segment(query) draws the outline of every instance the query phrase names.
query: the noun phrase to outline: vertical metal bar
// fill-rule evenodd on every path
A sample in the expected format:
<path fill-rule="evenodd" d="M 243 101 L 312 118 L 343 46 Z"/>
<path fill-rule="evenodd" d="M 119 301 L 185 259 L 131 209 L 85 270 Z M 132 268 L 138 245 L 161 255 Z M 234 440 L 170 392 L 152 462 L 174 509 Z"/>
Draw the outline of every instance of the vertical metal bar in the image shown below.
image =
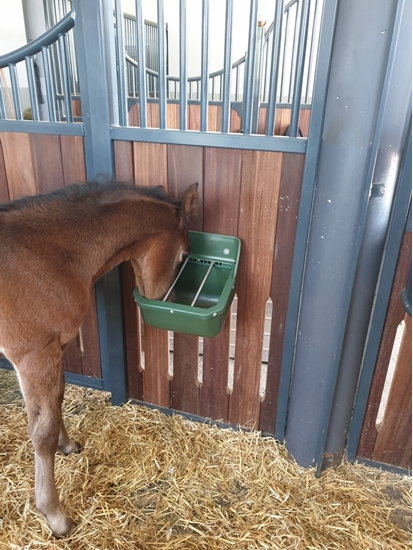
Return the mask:
<path fill-rule="evenodd" d="M 276 97 L 280 58 L 283 15 L 283 0 L 277 0 L 275 8 L 273 34 L 273 41 L 271 59 L 271 66 L 269 90 L 266 125 L 266 135 L 270 136 L 274 135 L 274 131 L 276 107 L 277 98 Z"/>
<path fill-rule="evenodd" d="M 167 113 L 166 90 L 166 53 L 165 30 L 164 0 L 158 0 L 157 4 L 158 22 L 158 47 L 159 59 L 158 76 L 159 90 L 159 120 L 161 129 L 166 129 L 167 125 Z"/>
<path fill-rule="evenodd" d="M 56 114 L 54 98 L 49 60 L 49 53 L 47 47 L 42 47 L 42 57 L 44 69 L 47 101 L 48 111 L 50 121 L 56 121 Z"/>
<path fill-rule="evenodd" d="M 0 119 L 6 119 L 6 113 L 4 100 L 3 85 L 2 79 L 0 79 Z"/>
<path fill-rule="evenodd" d="M 119 126 L 127 126 L 128 122 L 127 95 L 126 86 L 127 80 L 125 56 L 124 27 L 123 26 L 124 19 L 122 11 L 121 0 L 115 0 L 115 11 L 116 33 L 116 51 L 118 71 L 118 94 L 119 116 Z M 128 38 L 129 33 L 127 30 L 127 43 L 130 48 L 130 38 Z M 127 53 L 131 56 L 131 52 Z M 127 23 L 126 18 L 124 23 Z"/>
<path fill-rule="evenodd" d="M 209 0 L 203 0 L 202 7 L 202 41 L 201 64 L 201 105 L 200 128 L 202 132 L 208 131 L 208 92 L 209 70 Z"/>
<path fill-rule="evenodd" d="M 58 39 L 61 64 L 62 69 L 63 91 L 65 106 L 66 114 L 66 118 L 67 122 L 73 122 L 72 108 L 71 103 L 71 96 L 69 83 L 68 70 L 67 43 L 67 37 L 64 33 Z"/>
<path fill-rule="evenodd" d="M 299 18 L 299 9 L 301 6 L 301 14 L 302 12 L 302 0 L 298 0 L 296 4 L 296 9 L 294 26 L 293 43 L 293 49 L 292 54 L 290 76 L 289 80 L 288 95 L 288 102 L 291 102 L 292 92 L 294 91 L 293 84 L 297 69 L 297 57 L 299 38 L 300 40 L 299 31 L 299 22 L 302 18 Z"/>
<path fill-rule="evenodd" d="M 339 0 L 330 0 L 325 5 L 321 29 L 318 61 L 315 79 L 314 96 L 316 100 L 313 105 L 312 110 L 303 179 L 299 213 L 297 222 L 296 239 L 294 250 L 285 332 L 285 338 L 282 361 L 275 434 L 276 439 L 284 442 L 286 429 L 287 415 L 289 405 L 294 358 L 296 346 L 296 340 L 304 269 L 307 251 L 307 242 L 312 209 L 318 163 L 320 154 L 324 118 L 332 53 L 332 47 Z"/>
<path fill-rule="evenodd" d="M 15 115 L 16 120 L 23 120 L 22 112 L 20 94 L 18 82 L 18 78 L 16 69 L 16 65 L 14 63 L 9 65 L 9 71 L 11 84 L 12 94 L 12 98 L 14 107 Z"/>
<path fill-rule="evenodd" d="M 286 21 L 285 26 L 283 50 L 281 76 L 280 87 L 280 91 L 279 102 L 282 102 L 283 98 L 284 78 L 285 74 L 286 56 L 286 47 L 288 28 L 289 20 L 289 16 L 290 14 L 288 10 L 286 13 Z"/>
<path fill-rule="evenodd" d="M 259 108 L 260 104 L 260 90 L 262 78 L 261 79 L 262 65 L 262 53 L 263 49 L 262 45 L 264 36 L 264 26 L 265 22 L 258 20 L 258 26 L 257 37 L 255 48 L 255 58 L 253 78 L 253 93 L 252 108 L 251 127 L 250 129 L 251 133 L 257 133 L 258 131 Z"/>
<path fill-rule="evenodd" d="M 34 70 L 33 57 L 30 56 L 25 58 L 27 76 L 28 78 L 28 84 L 32 115 L 32 121 L 39 121 L 39 116 L 38 99 L 37 94 L 35 77 Z"/>
<path fill-rule="evenodd" d="M 180 0 L 179 4 L 180 10 L 180 17 L 179 24 L 180 28 L 179 43 L 179 56 L 180 60 L 179 79 L 180 87 L 179 85 L 180 117 L 180 130 L 187 130 L 187 53 L 187 21 L 186 0 Z"/>
<path fill-rule="evenodd" d="M 301 15 L 299 40 L 297 53 L 293 95 L 292 108 L 289 137 L 297 137 L 298 133 L 298 122 L 301 99 L 303 76 L 306 50 L 310 10 L 309 9 L 310 0 L 303 0 Z"/>
<path fill-rule="evenodd" d="M 254 78 L 256 59 L 257 35 L 257 30 L 258 0 L 251 0 L 250 11 L 249 40 L 248 38 L 248 56 L 246 70 L 246 96 L 244 99 L 244 109 L 243 132 L 246 135 L 251 134 L 253 104 L 254 86 Z"/>
<path fill-rule="evenodd" d="M 231 82 L 231 70 L 232 48 L 233 12 L 233 0 L 226 0 L 225 32 L 224 53 L 224 61 L 223 84 L 221 87 L 222 103 L 222 133 L 228 133 L 230 128 L 230 104 Z"/>
<path fill-rule="evenodd" d="M 137 55 L 138 68 L 139 86 L 139 102 L 140 128 L 147 128 L 147 105 L 146 101 L 147 95 L 146 74 L 145 55 L 145 33 L 142 6 L 142 0 L 135 0 L 136 18 L 136 33 Z"/>
<path fill-rule="evenodd" d="M 323 3 L 318 0 L 316 0 L 314 9 L 314 13 L 313 22 L 311 26 L 311 32 L 310 51 L 308 63 L 308 67 L 307 80 L 305 90 L 305 104 L 308 104 L 309 92 L 311 81 L 311 70 L 313 59 L 314 54 L 316 54 L 315 49 L 315 45 L 314 41 L 316 34 L 316 26 L 318 7 Z"/>

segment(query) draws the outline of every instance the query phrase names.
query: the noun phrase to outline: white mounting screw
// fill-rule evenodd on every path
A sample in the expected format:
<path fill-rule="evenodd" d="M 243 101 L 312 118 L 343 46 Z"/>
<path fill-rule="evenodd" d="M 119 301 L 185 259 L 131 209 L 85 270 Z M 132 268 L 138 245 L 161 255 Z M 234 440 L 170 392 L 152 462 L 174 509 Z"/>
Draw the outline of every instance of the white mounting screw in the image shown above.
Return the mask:
<path fill-rule="evenodd" d="M 226 247 L 223 251 L 223 252 L 225 255 L 229 255 L 230 254 L 230 250 L 227 248 Z"/>

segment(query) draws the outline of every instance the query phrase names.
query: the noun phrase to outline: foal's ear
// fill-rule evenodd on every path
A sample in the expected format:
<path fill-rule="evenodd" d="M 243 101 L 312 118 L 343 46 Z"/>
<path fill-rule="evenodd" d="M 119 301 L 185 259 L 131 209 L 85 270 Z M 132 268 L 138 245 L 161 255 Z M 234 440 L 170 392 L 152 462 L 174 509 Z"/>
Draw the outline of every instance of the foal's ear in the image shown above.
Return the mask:
<path fill-rule="evenodd" d="M 182 201 L 181 212 L 181 216 L 183 221 L 184 227 L 188 226 L 190 219 L 192 215 L 196 211 L 198 199 L 198 183 L 194 183 L 188 187 L 185 193 Z"/>

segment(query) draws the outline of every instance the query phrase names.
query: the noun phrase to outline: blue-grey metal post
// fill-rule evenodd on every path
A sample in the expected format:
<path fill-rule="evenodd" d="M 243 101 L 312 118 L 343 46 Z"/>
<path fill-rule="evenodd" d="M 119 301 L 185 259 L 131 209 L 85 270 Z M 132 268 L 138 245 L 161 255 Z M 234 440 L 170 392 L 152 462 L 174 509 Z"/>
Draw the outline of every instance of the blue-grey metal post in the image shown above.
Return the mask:
<path fill-rule="evenodd" d="M 280 441 L 284 441 L 289 400 L 291 380 L 295 349 L 301 297 L 302 281 L 307 249 L 307 241 L 316 181 L 317 169 L 321 146 L 330 66 L 331 62 L 331 53 L 338 7 L 338 0 L 334 0 L 326 3 L 324 12 L 320 38 L 318 64 L 315 78 L 313 100 L 301 194 L 299 213 L 297 223 L 297 233 L 294 251 L 288 306 L 278 401 L 275 436 Z M 297 140 L 285 140 L 287 144 Z"/>
<path fill-rule="evenodd" d="M 166 58 L 167 54 L 166 49 L 165 21 L 164 10 L 164 0 L 158 0 L 157 6 L 158 20 L 158 40 L 159 62 L 159 68 L 158 73 L 159 77 L 159 111 L 160 129 L 166 129 L 167 113 L 166 88 Z"/>
<path fill-rule="evenodd" d="M 276 97 L 279 67 L 282 31 L 283 9 L 283 3 L 281 0 L 277 0 L 275 8 L 273 34 L 273 41 L 271 59 L 271 64 L 269 86 L 268 105 L 267 110 L 266 131 L 266 135 L 270 136 L 274 135 L 274 130 L 276 107 Z"/>
<path fill-rule="evenodd" d="M 201 105 L 200 126 L 200 130 L 205 133 L 208 129 L 208 105 L 209 61 L 209 0 L 203 0 L 202 5 L 202 41 L 201 64 Z"/>
<path fill-rule="evenodd" d="M 253 99 L 254 99 L 255 69 L 257 58 L 256 54 L 258 23 L 258 4 L 257 0 L 252 0 L 250 8 L 249 38 L 248 41 L 248 54 L 246 62 L 245 76 L 246 82 L 244 102 L 243 133 L 247 135 L 251 133 L 252 127 Z"/>
<path fill-rule="evenodd" d="M 110 134 L 111 115 L 109 101 L 110 78 L 116 80 L 116 73 L 108 74 L 106 61 L 104 40 L 114 40 L 114 35 L 104 36 L 102 23 L 104 15 L 102 3 L 107 2 L 107 8 L 112 5 L 111 0 L 101 0 L 97 2 L 85 2 L 81 0 L 73 0 L 76 14 L 75 37 L 83 121 L 85 130 L 84 141 L 86 173 L 88 179 L 94 178 L 99 174 L 114 175 L 114 157 Z M 97 282 L 96 289 L 102 372 L 104 388 L 112 393 L 112 403 L 119 404 L 126 400 L 125 358 L 121 284 L 119 270 L 115 269 Z"/>
<path fill-rule="evenodd" d="M 26 36 L 27 42 L 29 42 L 46 32 L 46 28 L 43 4 L 43 0 L 22 0 L 22 4 Z M 37 55 L 36 58 L 37 78 L 39 79 L 40 97 L 37 98 L 38 102 L 38 112 L 41 120 L 45 121 L 49 120 L 45 82 L 45 71 L 43 65 L 43 60 L 41 55 Z"/>
<path fill-rule="evenodd" d="M 224 67 L 222 87 L 220 91 L 222 99 L 222 133 L 228 133 L 230 129 L 230 105 L 231 83 L 231 63 L 232 55 L 233 9 L 233 0 L 226 0 L 225 30 L 224 49 Z"/>
<path fill-rule="evenodd" d="M 360 235 L 364 223 L 370 185 L 366 178 L 372 141 L 378 112 L 391 39 L 390 33 L 382 33 L 383 29 L 392 28 L 396 10 L 393 4 L 383 1 L 377 9 L 371 11 L 370 0 L 350 0 L 339 4 L 338 13 L 317 178 L 317 188 L 314 199 L 302 291 L 301 305 L 290 394 L 286 441 L 288 450 L 302 466 L 312 466 L 320 464 L 324 448 L 338 372 L 339 363 L 353 284 Z"/>
<path fill-rule="evenodd" d="M 146 63 L 145 56 L 146 46 L 143 13 L 142 0 L 136 0 L 135 4 L 136 14 L 136 34 L 137 56 L 138 67 L 139 105 L 140 128 L 147 128 L 147 105 L 146 100 L 147 96 L 146 75 Z"/>
<path fill-rule="evenodd" d="M 364 352 L 362 369 L 349 434 L 347 446 L 347 453 L 349 460 L 353 461 L 356 457 L 358 445 L 362 428 L 377 357 L 386 316 L 388 304 L 391 292 L 404 230 L 411 230 L 411 222 L 409 225 L 409 217 L 411 221 L 411 193 L 412 171 L 412 132 L 410 119 L 410 129 L 406 145 L 404 159 L 399 177 L 399 181 L 393 208 L 390 226 L 386 240 L 385 251 L 381 268 L 380 278 L 377 286 L 375 306 L 369 329 L 369 338 Z"/>
<path fill-rule="evenodd" d="M 188 103 L 187 92 L 187 21 L 186 0 L 180 0 L 179 5 L 179 78 L 180 86 L 179 84 L 180 126 L 180 130 L 187 130 L 187 107 Z"/>
<path fill-rule="evenodd" d="M 326 442 L 324 467 L 339 463 L 344 451 L 367 334 L 390 216 L 397 181 L 398 171 L 403 154 L 411 111 L 412 76 L 411 71 L 411 1 L 399 1 L 386 73 L 367 174 L 367 182 L 372 181 L 365 226 L 362 240 L 339 369 L 336 392 L 333 403 L 331 419 Z"/>

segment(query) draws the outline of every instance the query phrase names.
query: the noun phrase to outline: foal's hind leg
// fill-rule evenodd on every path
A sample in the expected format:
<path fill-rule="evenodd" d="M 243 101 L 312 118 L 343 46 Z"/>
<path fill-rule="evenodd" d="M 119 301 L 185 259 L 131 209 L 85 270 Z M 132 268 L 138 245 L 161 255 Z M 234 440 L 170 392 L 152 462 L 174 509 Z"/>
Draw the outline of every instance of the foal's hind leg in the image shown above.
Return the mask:
<path fill-rule="evenodd" d="M 68 434 L 64 425 L 63 418 L 61 421 L 59 436 L 58 441 L 58 450 L 67 455 L 73 452 L 77 452 L 81 450 L 81 445 L 77 442 L 71 439 Z M 61 406 L 63 401 L 64 395 L 65 381 L 64 374 L 62 368 L 60 368 L 59 379 L 59 410 L 61 410 Z"/>
<path fill-rule="evenodd" d="M 56 343 L 52 343 L 39 353 L 30 354 L 18 365 L 19 376 L 26 405 L 28 418 L 29 432 L 35 451 L 35 499 L 37 508 L 46 518 L 54 535 L 58 537 L 70 534 L 73 528 L 73 522 L 62 510 L 54 480 L 54 468 L 55 454 L 58 448 L 59 438 L 62 428 L 61 405 L 62 387 L 60 379 L 60 365 L 61 355 L 60 346 Z"/>

